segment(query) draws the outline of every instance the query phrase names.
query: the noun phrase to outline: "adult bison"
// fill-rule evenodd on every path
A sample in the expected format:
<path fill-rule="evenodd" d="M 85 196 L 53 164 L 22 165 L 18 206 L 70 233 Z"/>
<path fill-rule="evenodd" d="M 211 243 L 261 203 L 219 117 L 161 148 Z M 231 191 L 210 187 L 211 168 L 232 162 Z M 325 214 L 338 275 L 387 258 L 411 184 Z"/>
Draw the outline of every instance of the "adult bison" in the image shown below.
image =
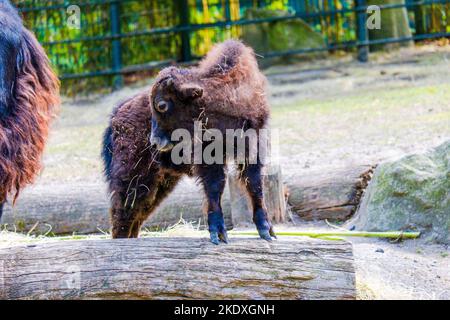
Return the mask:
<path fill-rule="evenodd" d="M 47 56 L 33 34 L 25 28 L 17 11 L 7 0 L 0 0 L 0 219 L 3 205 L 10 194 L 15 202 L 20 190 L 33 182 L 41 168 L 41 158 L 48 134 L 50 122 L 54 117 L 59 105 L 59 81 L 51 69 Z"/>

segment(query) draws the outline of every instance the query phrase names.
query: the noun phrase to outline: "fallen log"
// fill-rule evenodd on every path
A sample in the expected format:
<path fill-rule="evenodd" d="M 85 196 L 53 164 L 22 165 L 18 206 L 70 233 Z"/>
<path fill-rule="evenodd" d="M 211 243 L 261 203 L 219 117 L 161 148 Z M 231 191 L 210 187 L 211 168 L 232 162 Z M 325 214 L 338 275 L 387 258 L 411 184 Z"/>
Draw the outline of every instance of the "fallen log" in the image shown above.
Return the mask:
<path fill-rule="evenodd" d="M 14 207 L 9 204 L 5 205 L 4 215 L 2 219 L 2 224 L 7 224 L 7 229 L 12 231 L 27 232 L 31 230 L 38 234 L 50 232 L 54 234 L 83 234 L 98 233 L 102 231 L 108 231 L 110 227 L 109 216 L 109 201 L 106 184 L 100 182 L 91 184 L 69 184 L 37 185 L 24 190 Z M 177 223 L 181 219 L 204 223 L 203 206 L 203 190 L 193 179 L 184 179 L 180 183 L 151 217 L 147 221 L 143 227 L 153 229 L 161 229 Z M 229 204 L 229 192 L 225 191 L 223 207 L 226 225 L 231 228 L 231 210 Z"/>
<path fill-rule="evenodd" d="M 288 203 L 292 212 L 297 216 L 304 220 L 323 220 L 344 221 L 351 217 L 356 210 L 362 195 L 372 177 L 374 166 L 364 165 L 358 165 L 349 167 L 322 169 L 304 173 L 290 174 L 285 180 L 289 194 L 288 197 Z"/>
<path fill-rule="evenodd" d="M 23 190 L 14 209 L 10 205 L 6 205 L 2 223 L 8 224 L 8 229 L 23 232 L 33 231 L 40 234 L 50 231 L 55 234 L 86 234 L 109 230 L 109 203 L 105 183 L 100 182 L 92 184 L 73 184 L 37 185 Z M 293 216 L 305 220 L 347 220 L 357 208 L 362 193 L 371 177 L 372 166 L 355 166 L 341 169 L 332 168 L 325 170 L 307 172 L 283 173 L 283 179 L 289 193 L 288 200 Z M 184 179 L 145 224 L 148 229 L 163 228 L 177 223 L 181 217 L 188 221 L 205 223 L 203 211 L 203 189 L 192 179 Z M 226 224 L 229 228 L 235 225 L 244 225 L 253 226 L 251 214 L 245 204 L 246 198 L 243 191 L 232 187 L 235 202 L 230 203 L 230 189 L 226 188 L 222 203 Z M 273 195 L 270 207 L 279 209 L 274 211 L 280 214 L 269 214 L 275 222 L 282 222 L 284 218 L 282 212 L 284 211 L 282 199 L 284 190 L 281 190 L 280 174 L 265 176 L 266 184 L 272 185 Z M 266 197 L 269 190 L 265 190 Z"/>
<path fill-rule="evenodd" d="M 159 237 L 153 238 L 109 240 L 63 241 L 0 249 L 0 299 L 355 299 L 355 277 L 351 244 L 343 241 L 327 241 L 315 239 L 278 240 L 270 243 L 254 238 L 232 238 L 228 245 L 215 246 L 206 239 L 194 238 L 170 238 Z"/>

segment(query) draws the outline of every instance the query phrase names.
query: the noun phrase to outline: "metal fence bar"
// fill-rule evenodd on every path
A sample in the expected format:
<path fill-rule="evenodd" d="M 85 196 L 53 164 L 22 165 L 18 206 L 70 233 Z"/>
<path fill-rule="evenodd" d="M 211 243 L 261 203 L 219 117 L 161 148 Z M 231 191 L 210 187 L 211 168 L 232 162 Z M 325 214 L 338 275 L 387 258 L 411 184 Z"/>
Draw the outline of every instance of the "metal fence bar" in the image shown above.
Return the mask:
<path fill-rule="evenodd" d="M 65 9 L 66 9 L 68 5 L 69 4 L 66 3 L 62 4 L 57 4 L 48 6 L 28 7 L 21 7 L 18 9 L 22 12 L 44 11 L 50 10 Z M 110 4 L 116 2 L 124 3 L 125 2 L 132 2 L 136 0 L 112 0 L 92 1 L 92 0 L 88 2 L 77 3 L 75 4 L 79 7 L 83 7 L 97 5 L 103 5 Z"/>
<path fill-rule="evenodd" d="M 366 4 L 366 0 L 355 0 L 356 23 L 357 29 L 358 51 L 357 57 L 358 61 L 363 62 L 367 62 L 369 54 L 369 47 L 365 44 L 368 40 L 368 31 L 366 26 L 367 16 L 366 10 L 360 10 L 360 8 L 367 8 Z"/>
<path fill-rule="evenodd" d="M 192 30 L 190 27 L 189 11 L 189 7 L 188 0 L 178 0 L 179 4 L 180 16 L 181 50 L 181 61 L 186 62 L 192 60 L 191 52 L 190 39 L 190 31 Z M 168 32 L 173 32 L 172 30 Z"/>
<path fill-rule="evenodd" d="M 80 6 L 99 5 L 109 4 L 111 24 L 110 34 L 94 36 L 88 36 L 72 39 L 44 42 L 44 46 L 65 45 L 96 41 L 108 41 L 111 45 L 111 69 L 77 74 L 63 74 L 60 79 L 73 79 L 103 76 L 113 76 L 114 87 L 120 87 L 123 82 L 122 74 L 144 70 L 149 70 L 162 67 L 175 62 L 176 58 L 172 60 L 156 61 L 140 65 L 135 65 L 123 67 L 122 62 L 122 50 L 121 45 L 122 39 L 145 36 L 168 35 L 172 34 L 179 35 L 181 42 L 181 51 L 179 56 L 182 62 L 189 62 L 199 58 L 192 53 L 190 37 L 192 33 L 209 28 L 227 28 L 231 26 L 242 26 L 254 24 L 269 23 L 294 20 L 300 18 L 305 20 L 333 16 L 344 16 L 348 14 L 354 14 L 356 18 L 356 40 L 333 43 L 329 43 L 325 46 L 320 48 L 298 49 L 261 53 L 266 57 L 273 57 L 332 50 L 357 48 L 357 56 L 359 61 L 368 61 L 369 45 L 379 44 L 396 43 L 407 41 L 430 39 L 445 37 L 450 37 L 450 32 L 426 33 L 426 22 L 421 15 L 426 6 L 438 4 L 449 4 L 450 0 L 420 0 L 410 3 L 379 5 L 380 10 L 387 9 L 412 8 L 415 14 L 416 34 L 412 37 L 369 40 L 366 23 L 367 19 L 367 5 L 366 0 L 354 0 L 353 8 L 348 8 L 310 12 L 296 12 L 290 15 L 256 19 L 249 19 L 231 20 L 230 7 L 230 0 L 223 0 L 225 20 L 216 22 L 195 24 L 190 22 L 188 0 L 176 0 L 179 20 L 177 25 L 169 27 L 162 27 L 129 32 L 121 32 L 120 21 L 120 7 L 122 3 L 132 2 L 137 0 L 98 0 L 80 3 Z M 21 8 L 22 12 L 53 10 L 66 8 L 65 4 L 60 4 L 46 7 Z M 257 2 L 262 4 L 262 0 Z"/>
<path fill-rule="evenodd" d="M 122 69 L 122 53 L 121 42 L 119 38 L 115 38 L 112 42 L 112 70 L 116 75 L 113 80 L 113 89 L 117 89 L 123 86 L 123 78 L 119 71 Z M 118 35 L 121 33 L 120 22 L 120 3 L 117 1 L 115 1 L 110 4 L 111 29 L 111 35 Z"/>
<path fill-rule="evenodd" d="M 360 12 L 365 12 L 368 6 L 364 5 L 350 9 L 331 10 L 312 13 L 299 13 L 287 16 L 253 19 L 230 21 L 223 21 L 211 23 L 195 24 L 180 25 L 176 27 L 158 28 L 134 32 L 111 35 L 104 35 L 92 37 L 81 37 L 76 39 L 72 39 L 57 41 L 43 42 L 43 45 L 67 44 L 80 42 L 104 40 L 111 40 L 119 38 L 125 38 L 139 36 L 164 34 L 173 33 L 182 33 L 186 31 L 191 32 L 209 28 L 212 28 L 242 25 L 255 24 L 293 20 L 298 18 L 305 19 L 330 16 L 340 14 Z M 412 4 L 396 4 L 379 6 L 381 10 L 384 9 L 395 9 L 407 7 L 413 7 L 420 4 L 414 3 Z M 436 1 L 424 1 L 421 5 L 443 4 L 450 3 L 450 0 L 440 0 Z M 183 2 L 188 0 L 178 0 Z"/>
<path fill-rule="evenodd" d="M 348 42 L 336 44 L 332 44 L 326 47 L 305 49 L 291 50 L 271 52 L 264 53 L 263 58 L 271 58 L 292 55 L 313 53 L 318 52 L 356 48 L 360 45 L 357 41 L 348 41 Z M 74 79 L 101 76 L 111 76 L 119 73 L 122 74 L 132 72 L 157 69 L 168 66 L 177 62 L 174 60 L 168 60 L 160 63 L 156 63 L 149 65 L 145 65 L 141 68 L 137 68 L 133 70 L 129 70 L 129 68 L 124 68 L 117 72 L 110 70 L 78 74 L 69 74 L 60 76 L 61 79 Z M 370 40 L 365 42 L 364 45 L 367 46 L 380 44 L 397 43 L 412 41 L 450 37 L 450 32 L 448 33 L 438 33 L 430 35 L 422 35 L 400 38 L 391 38 L 376 40 Z M 193 56 L 189 64 L 202 57 Z"/>
<path fill-rule="evenodd" d="M 265 58 L 278 57 L 278 56 L 291 55 L 317 52 L 333 50 L 346 49 L 358 47 L 360 44 L 356 41 L 347 41 L 349 42 L 330 45 L 326 47 L 322 48 L 301 49 L 297 50 L 292 50 L 272 52 L 265 53 L 263 57 Z M 450 32 L 448 33 L 438 33 L 431 35 L 421 35 L 409 37 L 397 38 L 390 38 L 375 40 L 370 40 L 365 42 L 364 45 L 368 46 L 373 45 L 381 44 L 398 43 L 410 41 L 414 41 L 447 37 L 450 37 Z"/>

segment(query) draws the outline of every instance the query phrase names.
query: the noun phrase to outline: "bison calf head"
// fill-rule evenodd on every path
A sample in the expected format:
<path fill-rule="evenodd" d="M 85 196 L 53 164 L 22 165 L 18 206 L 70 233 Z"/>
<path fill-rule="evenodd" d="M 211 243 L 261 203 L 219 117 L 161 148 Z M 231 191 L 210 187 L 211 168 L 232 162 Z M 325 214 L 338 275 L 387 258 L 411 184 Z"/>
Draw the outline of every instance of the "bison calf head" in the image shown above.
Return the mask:
<path fill-rule="evenodd" d="M 170 151 L 174 145 L 171 139 L 172 132 L 177 129 L 185 129 L 192 133 L 195 119 L 200 115 L 200 108 L 198 104 L 199 99 L 203 96 L 203 89 L 200 84 L 190 80 L 180 79 L 174 75 L 170 75 L 162 78 L 154 84 L 152 91 L 151 106 L 152 110 L 151 127 L 150 143 L 162 152 Z"/>

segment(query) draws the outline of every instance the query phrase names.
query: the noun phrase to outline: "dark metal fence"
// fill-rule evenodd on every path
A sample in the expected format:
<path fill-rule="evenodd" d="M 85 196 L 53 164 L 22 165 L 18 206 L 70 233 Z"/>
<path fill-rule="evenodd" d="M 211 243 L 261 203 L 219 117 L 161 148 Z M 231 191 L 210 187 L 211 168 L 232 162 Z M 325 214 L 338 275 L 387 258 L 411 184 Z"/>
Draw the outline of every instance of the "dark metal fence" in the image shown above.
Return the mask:
<path fill-rule="evenodd" d="M 121 86 L 123 75 L 158 68 L 176 62 L 190 62 L 202 56 L 212 43 L 231 37 L 240 36 L 242 27 L 270 25 L 302 19 L 315 31 L 323 36 L 324 45 L 311 47 L 288 47 L 281 50 L 266 50 L 257 54 L 266 58 L 304 54 L 315 52 L 342 50 L 357 51 L 359 61 L 367 61 L 369 49 L 377 45 L 450 37 L 450 0 L 434 0 L 388 1 L 389 4 L 379 5 L 380 11 L 405 9 L 411 33 L 407 36 L 370 39 L 366 23 L 368 16 L 367 9 L 372 0 L 284 0 L 272 1 L 250 0 L 178 0 L 174 1 L 102 0 L 69 1 L 65 0 L 45 1 L 21 0 L 16 2 L 23 15 L 27 25 L 31 27 L 43 44 L 63 80 L 78 79 L 91 79 L 90 83 L 101 82 L 100 86 Z M 288 14 L 256 18 L 245 17 L 246 10 L 254 7 L 288 11 Z M 80 29 L 69 28 L 66 23 L 70 15 L 67 10 L 74 3 L 80 10 Z"/>

